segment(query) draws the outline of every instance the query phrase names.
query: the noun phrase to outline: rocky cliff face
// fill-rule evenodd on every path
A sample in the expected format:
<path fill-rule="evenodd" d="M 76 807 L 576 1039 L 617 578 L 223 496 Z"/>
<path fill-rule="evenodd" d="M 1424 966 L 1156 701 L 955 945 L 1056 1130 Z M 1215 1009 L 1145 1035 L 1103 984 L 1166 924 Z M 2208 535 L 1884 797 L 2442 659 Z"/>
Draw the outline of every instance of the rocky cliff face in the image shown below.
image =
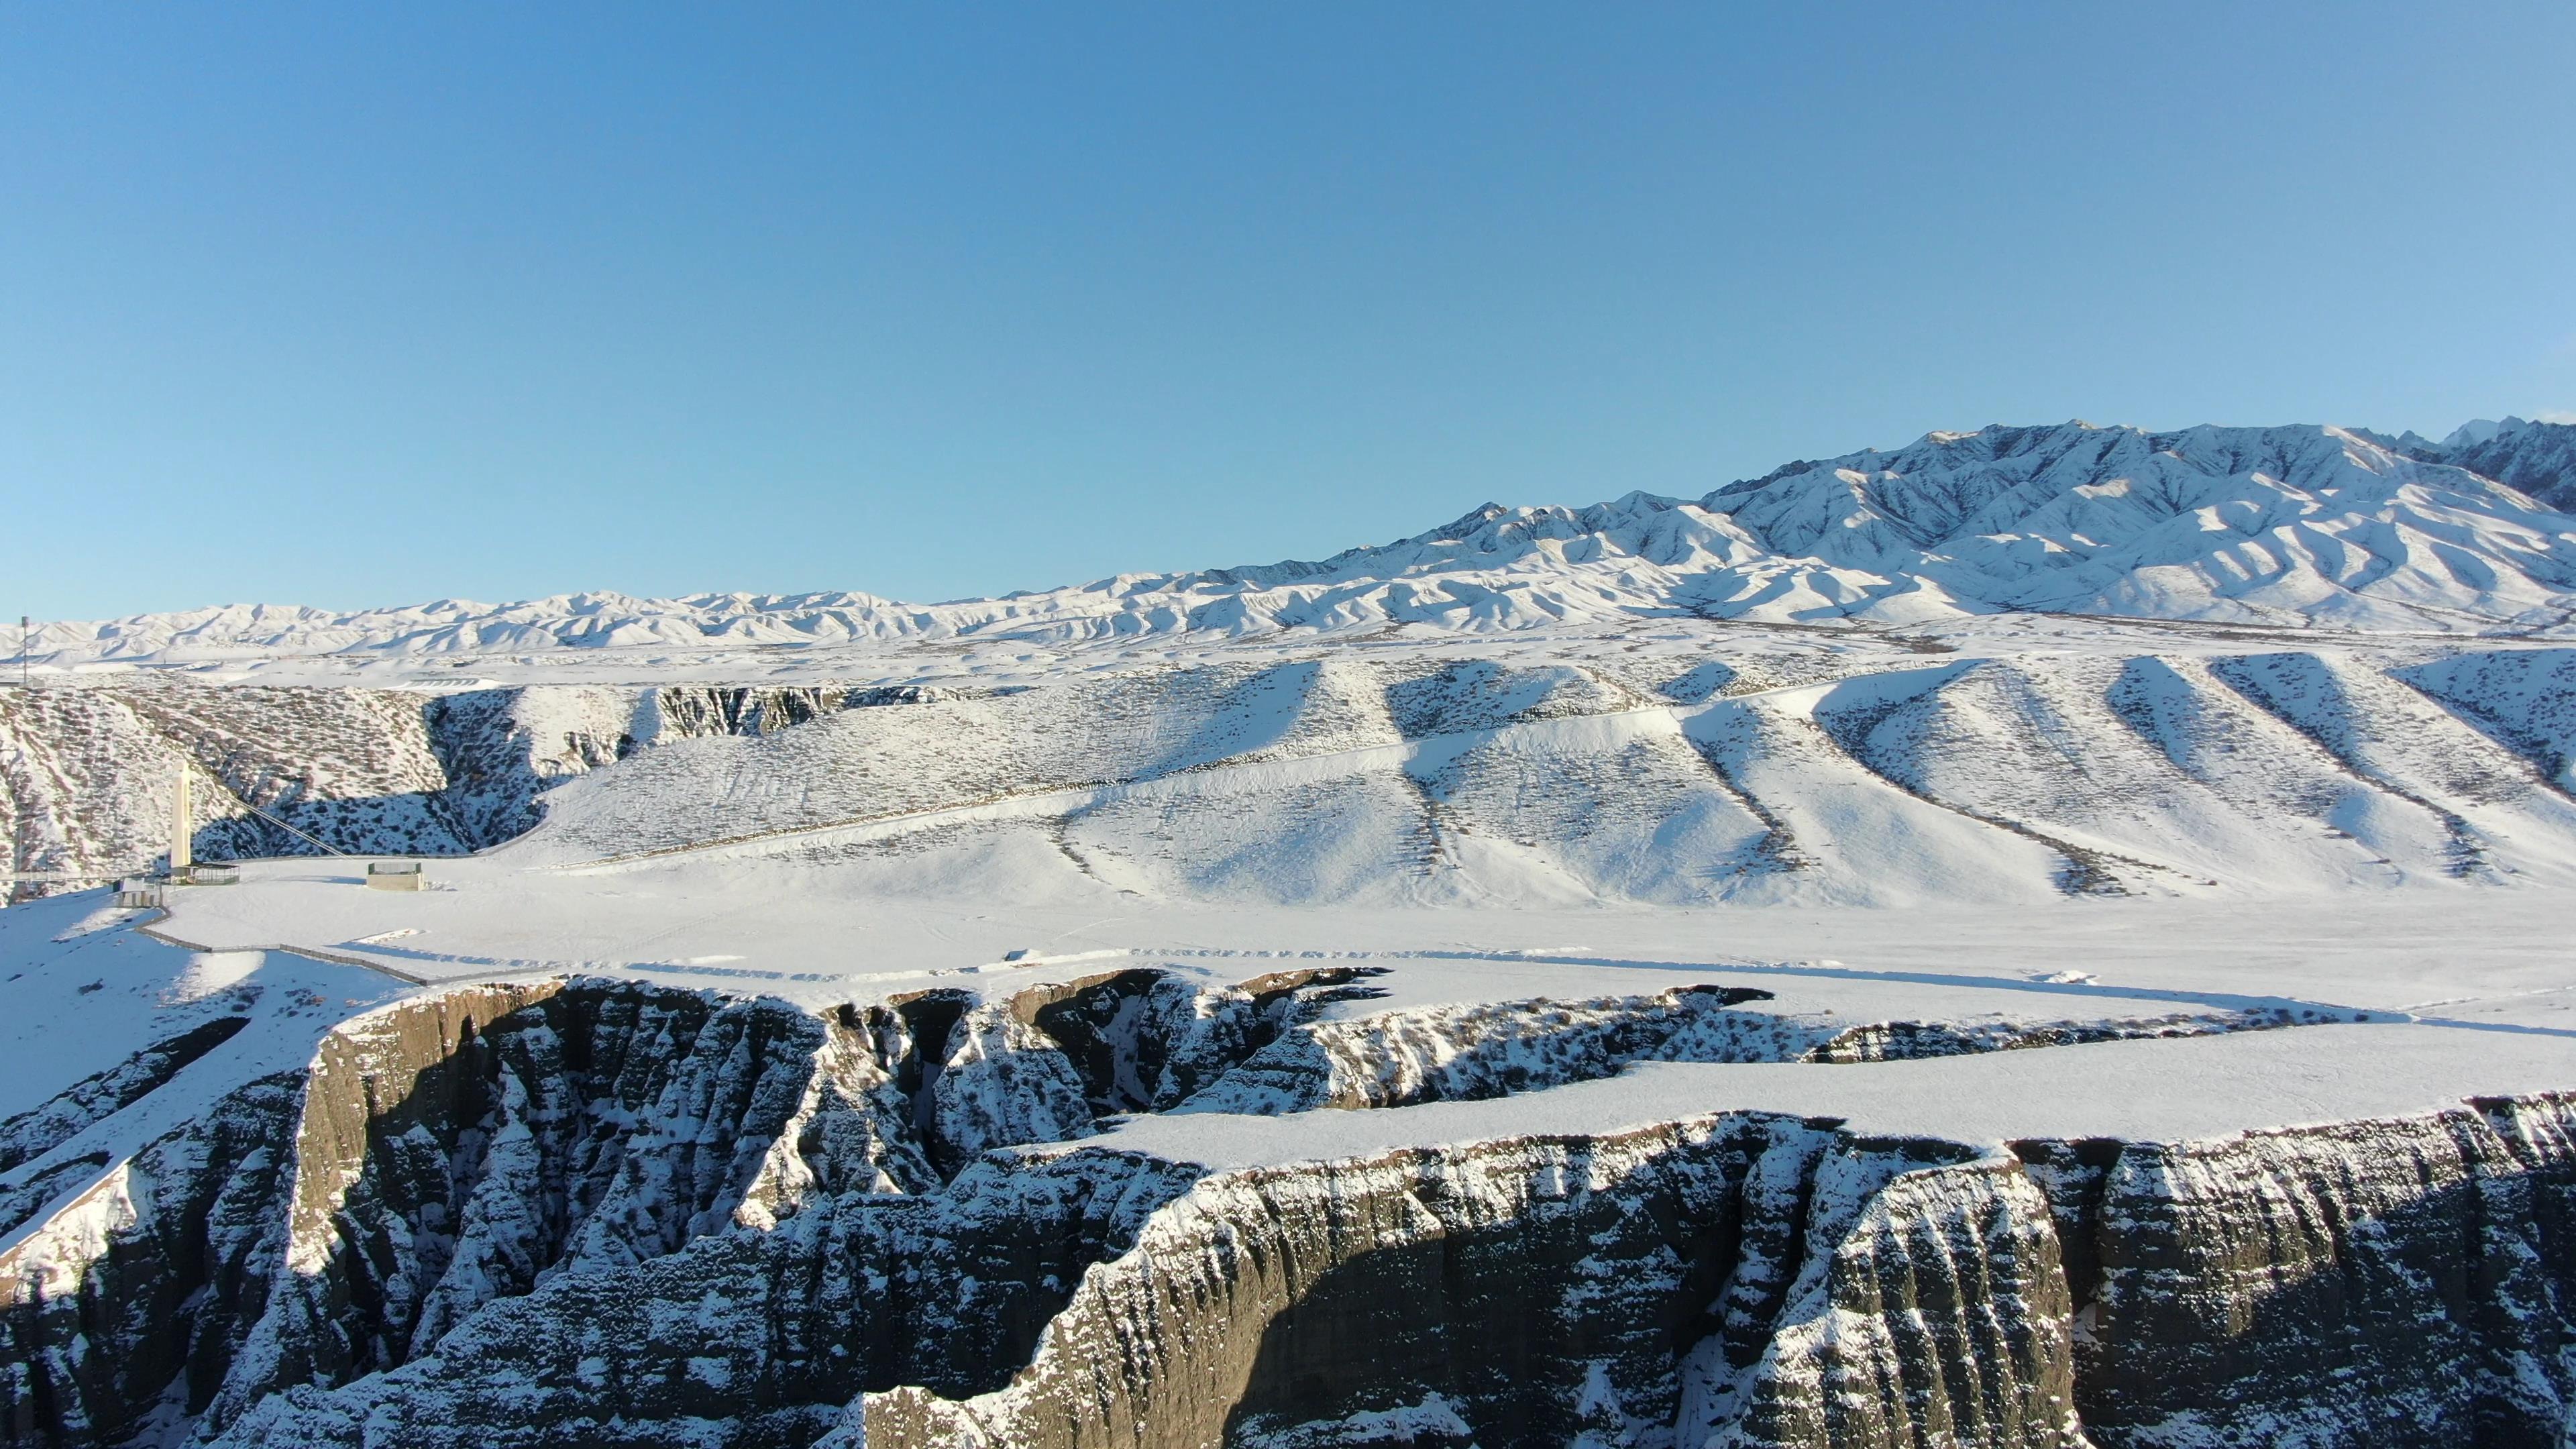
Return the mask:
<path fill-rule="evenodd" d="M 1858 1135 L 1832 1120 L 1729 1111 L 1598 1133 L 1537 1133 L 1219 1170 L 1084 1139 L 1132 1112 L 1400 1104 L 1537 1089 L 1645 1058 L 1842 1061 L 2005 1048 L 2083 1050 L 2041 1025 L 1962 1035 L 1885 1022 L 1864 1033 L 1753 1027 L 1756 1001 L 1703 988 L 1589 1002 L 1372 1011 L 1367 978 L 1342 968 L 1215 986 L 1132 970 L 992 1000 L 935 992 L 816 1015 L 785 1003 L 586 979 L 464 988 L 370 1014 L 331 1035 L 307 1073 L 254 1082 L 45 1213 L 0 1256 L 0 1442 L 33 1444 L 883 1446 L 1766 1446 L 2560 1443 L 2576 1384 L 2576 1097 L 2477 1102 L 2433 1116 L 2180 1143 L 2026 1141 L 2004 1150 Z M 2130 1034 L 2287 1025 L 2224 1016 L 2132 1023 Z"/>
<path fill-rule="evenodd" d="M 118 1168 L 0 1258 L 16 1290 L 0 1330 L 20 1376 L 13 1385 L 15 1423 L 42 1442 L 113 1443 L 160 1417 L 208 1415 L 218 1422 L 284 1384 L 334 1384 L 409 1361 L 493 1300 L 525 1293 L 541 1276 L 643 1261 L 729 1223 L 770 1224 L 811 1193 L 927 1179 L 916 1158 L 867 1130 L 883 1075 L 845 1027 L 776 1002 L 717 1002 L 699 994 L 590 982 L 464 989 L 374 1014 L 331 1035 L 303 1081 L 260 1081 Z"/>
<path fill-rule="evenodd" d="M 2576 1358 L 2567 1353 L 2576 1292 L 2570 1209 L 2576 1205 L 2575 1101 L 2563 1099 L 2482 1102 L 2426 1120 L 2347 1124 L 2205 1144 L 2122 1147 L 2102 1165 L 2056 1176 L 2073 1233 L 2089 1247 L 2076 1285 L 2082 1325 L 2077 1398 L 2099 1438 L 2116 1443 L 2223 1442 L 2561 1444 L 2576 1406 Z M 2051 1144 L 2034 1155 L 2062 1161 L 2067 1148 Z"/>
<path fill-rule="evenodd" d="M 834 1442 L 949 1444 L 1700 1444 L 1716 1433 L 1742 1443 L 2077 1443 L 2068 1307 L 2042 1200 L 2023 1175 L 1938 1143 L 1853 1143 L 1825 1124 L 1729 1115 L 1595 1139 L 1536 1138 L 1212 1176 L 1151 1222 L 1136 1251 L 1088 1276 L 1031 1363 L 1006 1389 L 959 1402 L 913 1386 L 865 1397 Z"/>
<path fill-rule="evenodd" d="M 2568 1287 L 2569 1101 L 2485 1102 L 2434 1118 L 2266 1134 L 2215 1144 L 2023 1143 L 1995 1158 L 1935 1143 L 1859 1141 L 1827 1124 L 1725 1116 L 1593 1140 L 1530 1139 L 1212 1176 L 1152 1221 L 1134 1252 L 1090 1274 L 1028 1366 L 1004 1389 L 960 1401 L 914 1386 L 866 1396 L 830 1443 L 1089 1446 L 1255 1444 L 1799 1445 L 2560 1444 L 2569 1424 Z"/>
<path fill-rule="evenodd" d="M 646 688 L 543 686 L 436 694 L 400 690 L 119 684 L 0 692 L 0 853 L 14 873 L 73 873 L 144 868 L 167 850 L 175 778 L 184 767 L 192 777 L 195 855 L 202 860 L 318 854 L 322 845 L 348 853 L 462 854 L 507 840 L 537 823 L 539 797 L 553 786 L 654 744 L 726 734 L 764 735 L 849 706 L 909 702 L 901 690 L 683 685 Z M 29 882 L 21 895 L 66 887 Z"/>

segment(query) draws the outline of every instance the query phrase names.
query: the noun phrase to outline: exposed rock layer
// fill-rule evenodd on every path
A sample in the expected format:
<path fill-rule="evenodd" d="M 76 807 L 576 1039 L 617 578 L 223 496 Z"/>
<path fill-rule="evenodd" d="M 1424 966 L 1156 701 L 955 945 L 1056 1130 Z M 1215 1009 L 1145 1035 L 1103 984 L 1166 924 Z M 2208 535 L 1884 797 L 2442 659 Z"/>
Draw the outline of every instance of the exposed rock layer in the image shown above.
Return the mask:
<path fill-rule="evenodd" d="M 1276 1049 L 1366 1027 L 1315 1013 L 1364 981 L 1323 975 L 1191 989 L 1176 975 L 1127 971 L 992 1003 L 932 997 L 816 1016 L 784 1004 L 589 980 L 469 988 L 374 1013 L 333 1034 L 305 1078 L 258 1081 L 105 1175 L 0 1256 L 6 1442 L 88 1446 L 195 1432 L 231 1445 L 1013 1445 L 2045 1445 L 2558 1443 L 2576 1387 L 2576 1101 L 2488 1101 L 2434 1116 L 2174 1144 L 2028 1141 L 2000 1154 L 1757 1113 L 1719 1113 L 1608 1134 L 1530 1136 L 1220 1172 L 1080 1143 L 1009 1145 L 1086 1134 L 1104 1117 L 1319 1080 L 1258 1064 Z M 1480 1013 L 1381 1013 L 1380 1052 L 1396 1060 L 1446 1022 L 1446 1067 L 1371 1076 L 1353 1104 L 1539 1088 L 1754 1013 L 1702 989 L 1629 1002 L 1527 1004 L 1519 1032 L 1561 1068 L 1512 1081 L 1475 1061 L 1505 1037 Z M 1964 1041 L 1888 1026 L 1866 1043 L 1878 1055 L 2051 1044 L 2008 1033 Z M 1796 1033 L 1770 1042 L 1840 1071 Z"/>
<path fill-rule="evenodd" d="M 199 860 L 315 854 L 323 847 L 354 853 L 461 854 L 507 840 L 538 822 L 537 798 L 550 787 L 651 745 L 721 734 L 764 735 L 848 706 L 905 702 L 903 691 L 822 687 L 665 686 L 656 688 L 533 687 L 432 694 L 403 690 L 165 684 L 117 684 L 5 692 L 0 701 L 0 857 L 13 873 L 72 873 L 141 870 L 166 850 L 176 778 L 184 769 L 192 780 L 193 850 Z M 77 882 L 28 882 L 19 893 L 39 894 Z"/>

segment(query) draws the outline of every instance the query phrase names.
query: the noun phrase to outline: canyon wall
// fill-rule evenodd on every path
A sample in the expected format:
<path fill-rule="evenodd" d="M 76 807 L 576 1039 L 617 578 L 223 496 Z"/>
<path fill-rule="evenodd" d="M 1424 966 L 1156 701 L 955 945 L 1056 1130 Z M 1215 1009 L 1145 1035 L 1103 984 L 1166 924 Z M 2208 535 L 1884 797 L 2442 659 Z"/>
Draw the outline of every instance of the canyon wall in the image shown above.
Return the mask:
<path fill-rule="evenodd" d="M 1130 1113 L 1341 1105 L 1352 1113 L 1542 1088 L 1646 1059 L 1849 1061 L 1966 1050 L 2086 1050 L 2036 1028 L 1963 1037 L 1887 1022 L 1864 1037 L 1756 1027 L 1750 999 L 1692 987 L 1648 997 L 1337 1016 L 1368 978 L 1338 969 L 1218 986 L 1132 970 L 988 1001 L 933 992 L 833 1011 L 591 979 L 461 988 L 375 1012 L 333 1032 L 307 1072 L 254 1082 L 45 1210 L 0 1255 L 0 1443 L 423 1446 L 1463 1446 L 2558 1444 L 2576 1385 L 2576 1099 L 2483 1100 L 2431 1115 L 2184 1142 L 2021 1141 L 2002 1148 L 1869 1136 L 1833 1120 L 1723 1111 L 1612 1131 L 1539 1133 L 1211 1170 L 1098 1136 Z M 1354 1075 L 1343 1050 L 1362 1031 L 1415 1049 L 1371 1052 L 1416 1067 Z M 2298 1029 L 2222 1016 L 2136 1031 Z M 57 1166 L 36 1149 L 5 1181 Z"/>

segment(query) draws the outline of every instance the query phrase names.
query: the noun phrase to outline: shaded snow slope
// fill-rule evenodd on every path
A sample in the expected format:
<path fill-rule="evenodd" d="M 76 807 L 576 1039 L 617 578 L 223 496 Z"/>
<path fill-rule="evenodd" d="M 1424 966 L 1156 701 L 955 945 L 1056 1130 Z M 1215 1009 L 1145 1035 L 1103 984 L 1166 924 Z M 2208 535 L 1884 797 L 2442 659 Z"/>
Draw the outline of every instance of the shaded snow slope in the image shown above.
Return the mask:
<path fill-rule="evenodd" d="M 1687 501 L 1638 493 L 1585 508 L 1487 506 L 1419 536 L 1309 562 L 1118 578 L 997 598 L 914 606 L 862 594 L 712 594 L 660 600 L 597 592 L 495 606 L 458 601 L 353 612 L 237 606 L 43 628 L 38 653 L 49 667 L 108 662 L 233 666 L 286 657 L 436 659 L 558 654 L 739 654 L 783 647 L 887 648 L 920 641 L 1102 642 L 1181 634 L 1235 636 L 1412 625 L 1476 634 L 1663 617 L 1905 624 L 2011 611 L 2457 632 L 2561 627 L 2576 608 L 2576 519 L 2568 516 L 2572 427 L 2530 423 L 2450 447 L 2331 427 L 2195 428 L 2169 433 L 2071 423 L 1931 434 L 1903 448 L 1799 462 Z"/>
<path fill-rule="evenodd" d="M 2483 421 L 2464 426 L 2437 444 L 2417 442 L 2406 450 L 2420 458 L 2457 465 L 2521 490 L 2546 505 L 2563 511 L 2576 508 L 2576 424 L 2540 422 L 2508 417 L 2500 423 Z"/>

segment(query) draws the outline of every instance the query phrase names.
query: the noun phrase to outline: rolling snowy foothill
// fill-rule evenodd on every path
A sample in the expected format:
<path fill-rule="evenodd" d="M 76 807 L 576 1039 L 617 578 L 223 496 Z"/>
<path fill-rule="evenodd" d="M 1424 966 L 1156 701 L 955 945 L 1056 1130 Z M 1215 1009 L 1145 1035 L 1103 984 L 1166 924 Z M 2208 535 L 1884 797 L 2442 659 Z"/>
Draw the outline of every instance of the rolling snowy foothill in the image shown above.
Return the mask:
<path fill-rule="evenodd" d="M 33 689 L 0 691 L 0 771 L 18 900 L 0 913 L 0 1425 L 6 1441 L 63 1445 L 1607 1446 L 2560 1443 L 2576 1415 L 2576 696 L 2576 427 L 2511 419 L 2432 441 L 2337 428 L 1991 428 L 1788 467 L 1698 497 L 1502 510 L 1331 558 L 918 606 L 861 595 L 566 598 L 364 611 L 246 608 L 43 627 Z M 199 860 L 240 860 L 238 884 L 167 886 L 163 908 L 119 910 L 100 885 L 163 854 L 183 773 Z M 428 890 L 369 890 L 368 860 L 426 859 Z"/>

